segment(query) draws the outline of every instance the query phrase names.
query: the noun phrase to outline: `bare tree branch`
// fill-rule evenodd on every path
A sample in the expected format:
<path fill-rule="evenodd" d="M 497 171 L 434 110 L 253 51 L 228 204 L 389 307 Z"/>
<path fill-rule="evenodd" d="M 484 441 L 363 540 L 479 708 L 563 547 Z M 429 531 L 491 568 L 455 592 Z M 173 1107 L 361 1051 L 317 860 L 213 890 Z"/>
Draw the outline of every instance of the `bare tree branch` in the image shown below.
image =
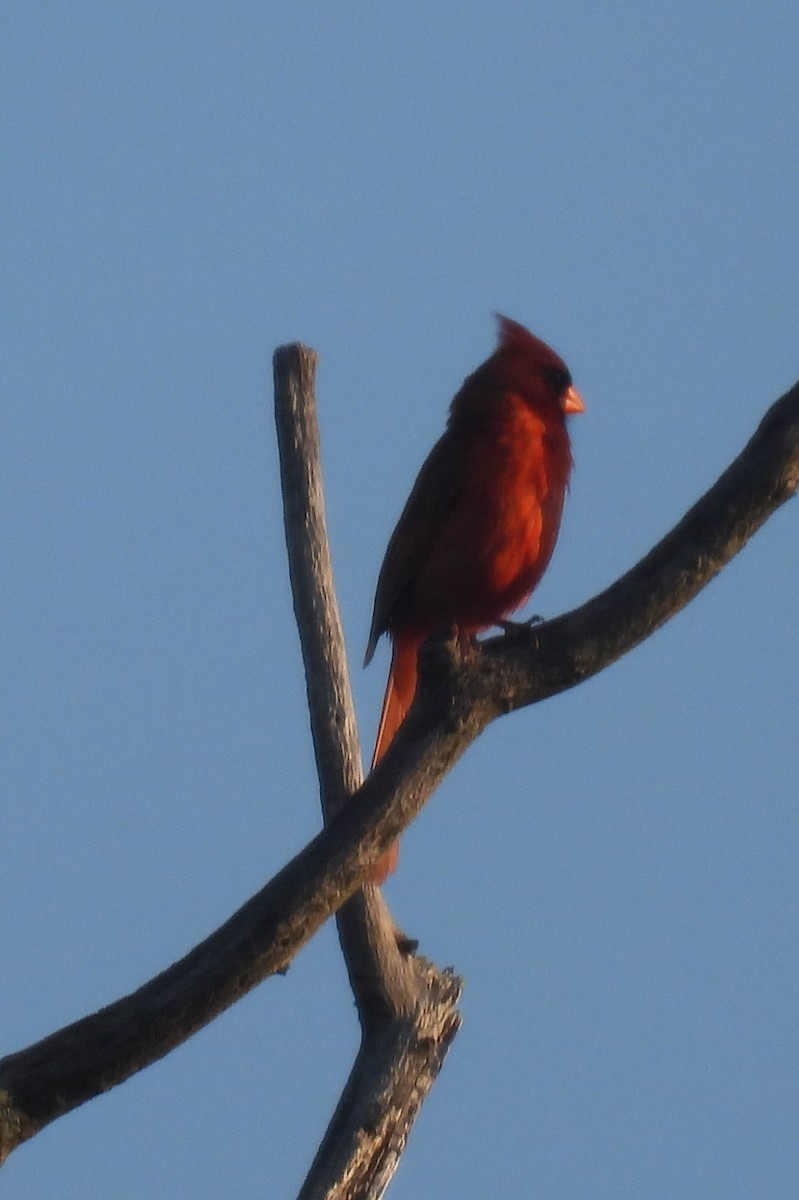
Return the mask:
<path fill-rule="evenodd" d="M 615 661 L 691 600 L 799 485 L 799 388 L 798 384 L 769 410 L 749 445 L 671 534 L 615 585 L 575 611 L 537 628 L 518 644 L 514 638 L 492 640 L 479 654 L 461 663 L 456 646 L 435 638 L 420 653 L 420 690 L 411 712 L 385 757 L 333 821 L 224 925 L 187 955 L 136 992 L 0 1061 L 0 1159 L 52 1120 L 157 1060 L 270 974 L 284 970 L 299 949 L 360 885 L 370 868 L 415 817 L 435 787 L 471 741 L 500 713 L 540 700 L 579 683 Z"/>
<path fill-rule="evenodd" d="M 441 972 L 430 963 L 399 948 L 394 924 L 379 890 L 369 883 L 343 906 L 337 914 L 339 936 L 362 1028 L 362 1041 L 349 1081 L 299 1196 L 303 1200 L 325 1197 L 379 1197 L 395 1170 L 410 1127 L 441 1066 L 460 1021 L 456 1006 L 461 982 L 450 972 Z M 303 657 L 313 739 L 325 821 L 330 821 L 362 782 L 360 754 L 342 630 L 335 591 L 325 520 L 319 438 L 314 390 L 316 354 L 303 346 L 282 346 L 274 355 L 275 407 L 290 577 Z"/>

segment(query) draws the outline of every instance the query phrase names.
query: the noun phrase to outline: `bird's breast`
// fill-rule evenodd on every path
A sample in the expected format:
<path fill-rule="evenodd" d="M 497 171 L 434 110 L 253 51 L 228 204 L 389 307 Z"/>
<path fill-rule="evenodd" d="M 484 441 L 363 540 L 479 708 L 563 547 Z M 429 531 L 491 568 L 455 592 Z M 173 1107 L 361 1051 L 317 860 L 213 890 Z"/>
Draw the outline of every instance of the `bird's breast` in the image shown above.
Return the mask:
<path fill-rule="evenodd" d="M 521 403 L 510 407 L 494 427 L 475 437 L 463 458 L 462 477 L 457 481 L 456 498 L 414 586 L 430 628 L 456 623 L 464 632 L 478 632 L 505 618 L 528 598 L 547 565 L 556 541 L 571 461 L 565 428 L 550 428 L 545 420 Z"/>

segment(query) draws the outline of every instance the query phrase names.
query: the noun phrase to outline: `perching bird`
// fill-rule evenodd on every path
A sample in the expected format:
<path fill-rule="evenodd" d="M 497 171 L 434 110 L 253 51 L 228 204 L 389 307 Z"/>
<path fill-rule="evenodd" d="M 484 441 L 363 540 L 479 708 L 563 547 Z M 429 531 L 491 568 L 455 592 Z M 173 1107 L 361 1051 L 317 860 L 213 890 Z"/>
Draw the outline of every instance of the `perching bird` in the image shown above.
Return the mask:
<path fill-rule="evenodd" d="M 566 415 L 584 411 L 584 404 L 561 357 L 517 322 L 498 316 L 498 348 L 462 385 L 452 402 L 446 430 L 425 461 L 390 540 L 379 576 L 365 663 L 369 664 L 380 636 L 387 632 L 392 642 L 392 659 L 372 762 L 373 768 L 384 754 L 413 701 L 417 678 L 417 656 L 421 644 L 435 631 L 454 627 L 464 641 L 500 622 L 528 599 L 548 564 L 556 541 L 572 463 Z M 376 865 L 371 878 L 379 883 L 397 867 L 397 843 Z"/>

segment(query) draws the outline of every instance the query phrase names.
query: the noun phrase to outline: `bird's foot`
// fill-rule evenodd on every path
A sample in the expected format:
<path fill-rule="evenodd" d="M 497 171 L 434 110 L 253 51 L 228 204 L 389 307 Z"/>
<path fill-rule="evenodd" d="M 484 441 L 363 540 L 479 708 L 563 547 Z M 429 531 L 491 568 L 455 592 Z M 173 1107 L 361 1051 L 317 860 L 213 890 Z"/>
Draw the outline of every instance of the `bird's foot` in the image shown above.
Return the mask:
<path fill-rule="evenodd" d="M 544 618 L 539 615 L 534 615 L 523 621 L 504 620 L 499 622 L 498 626 L 503 632 L 506 639 L 512 639 L 525 640 L 534 626 L 544 623 Z"/>

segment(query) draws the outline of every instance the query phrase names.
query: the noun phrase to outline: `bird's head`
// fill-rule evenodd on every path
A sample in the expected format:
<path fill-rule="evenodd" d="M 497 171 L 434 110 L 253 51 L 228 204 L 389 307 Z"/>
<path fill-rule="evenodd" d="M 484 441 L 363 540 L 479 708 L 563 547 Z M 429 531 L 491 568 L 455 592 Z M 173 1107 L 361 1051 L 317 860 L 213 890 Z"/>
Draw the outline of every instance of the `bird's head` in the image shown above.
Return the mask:
<path fill-rule="evenodd" d="M 585 405 L 573 382 L 567 365 L 554 350 L 520 324 L 497 313 L 498 329 L 498 347 L 489 362 L 500 375 L 505 385 L 517 391 L 537 406 L 556 406 L 564 416 L 585 411 Z"/>

